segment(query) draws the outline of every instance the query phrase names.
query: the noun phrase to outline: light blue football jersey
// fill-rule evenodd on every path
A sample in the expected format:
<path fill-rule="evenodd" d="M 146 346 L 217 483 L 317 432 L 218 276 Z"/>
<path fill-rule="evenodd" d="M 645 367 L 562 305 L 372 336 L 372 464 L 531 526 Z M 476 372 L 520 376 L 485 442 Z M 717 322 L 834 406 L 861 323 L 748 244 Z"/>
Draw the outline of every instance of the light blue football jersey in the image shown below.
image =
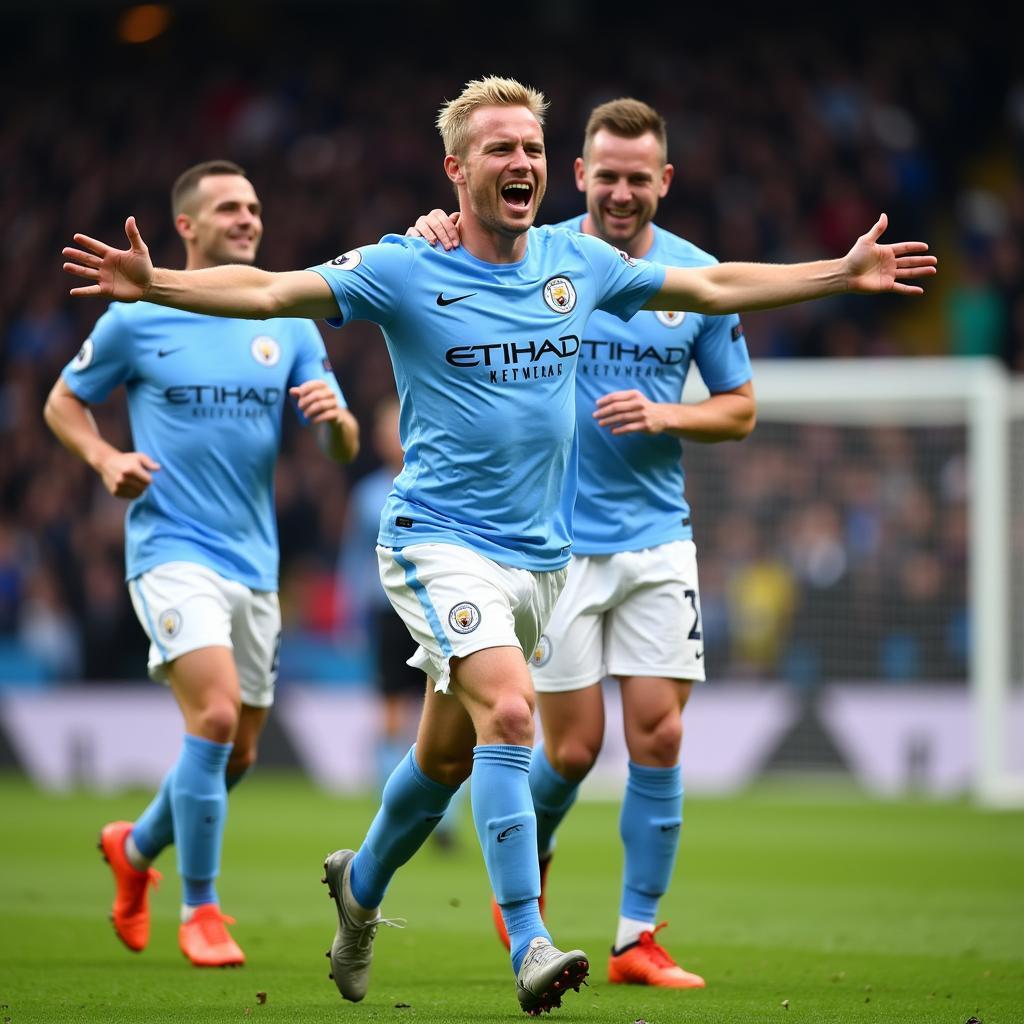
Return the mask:
<path fill-rule="evenodd" d="M 578 359 L 576 399 L 580 458 L 577 500 L 574 511 L 574 553 L 595 555 L 642 549 L 677 540 L 691 538 L 690 511 L 685 495 L 680 439 L 668 434 L 652 435 L 640 433 L 613 435 L 610 428 L 600 427 L 592 416 L 597 398 L 613 391 L 636 389 L 658 403 L 679 403 L 692 359 L 711 392 L 730 391 L 751 379 L 751 367 L 739 316 L 641 310 L 627 324 L 596 311 L 586 325 Z M 654 226 L 654 242 L 646 258 L 660 264 L 690 267 L 713 265 L 717 260 L 685 240 Z M 579 216 L 559 226 L 580 231 L 585 216 Z"/>
<path fill-rule="evenodd" d="M 126 576 L 130 580 L 159 564 L 181 560 L 195 562 L 254 589 L 277 591 L 279 554 L 274 504 L 274 468 L 280 445 L 283 409 L 289 388 L 312 379 L 325 379 L 344 402 L 315 323 L 283 318 L 264 321 L 227 319 L 178 311 L 147 303 L 115 303 L 103 314 L 76 357 L 65 366 L 62 377 L 74 394 L 87 403 L 102 402 L 116 385 L 125 384 L 134 448 L 160 463 L 149 488 L 129 505 L 126 520 Z"/>
<path fill-rule="evenodd" d="M 575 374 L 585 326 L 595 308 L 628 320 L 663 283 L 664 267 L 632 260 L 603 241 L 560 229 L 530 228 L 525 257 L 517 263 L 495 265 L 479 261 L 463 247 L 447 252 L 418 239 L 392 235 L 313 269 L 331 285 L 343 321 L 368 320 L 381 325 L 391 356 L 401 405 L 400 424 L 405 463 L 382 513 L 379 543 L 394 548 L 430 541 L 462 545 L 504 565 L 542 571 L 564 567 L 570 556 L 572 507 L 576 489 Z"/>

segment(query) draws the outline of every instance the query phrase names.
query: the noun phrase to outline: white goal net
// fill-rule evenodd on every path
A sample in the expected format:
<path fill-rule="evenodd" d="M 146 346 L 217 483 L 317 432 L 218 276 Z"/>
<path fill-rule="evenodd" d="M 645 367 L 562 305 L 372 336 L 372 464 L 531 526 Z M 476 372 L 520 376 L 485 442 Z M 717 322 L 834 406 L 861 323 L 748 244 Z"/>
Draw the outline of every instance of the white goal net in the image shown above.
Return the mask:
<path fill-rule="evenodd" d="M 875 692 L 880 702 L 898 694 L 929 695 L 928 706 L 969 707 L 970 724 L 965 728 L 974 794 L 986 806 L 1024 804 L 1024 740 L 1019 719 L 1024 688 L 1024 389 L 991 360 L 769 360 L 754 364 L 759 426 L 741 445 L 685 445 L 684 462 L 699 554 L 703 616 L 709 664 L 718 680 L 783 681 L 800 694 Z M 700 398 L 699 378 L 685 399 Z"/>

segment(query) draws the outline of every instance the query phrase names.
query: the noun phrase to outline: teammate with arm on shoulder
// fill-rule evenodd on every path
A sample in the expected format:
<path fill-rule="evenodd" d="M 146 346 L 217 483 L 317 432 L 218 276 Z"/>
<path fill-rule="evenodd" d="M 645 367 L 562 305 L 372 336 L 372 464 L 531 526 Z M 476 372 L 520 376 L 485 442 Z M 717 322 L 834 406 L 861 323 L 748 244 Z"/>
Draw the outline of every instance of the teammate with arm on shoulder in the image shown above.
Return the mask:
<path fill-rule="evenodd" d="M 153 305 L 113 302 L 55 384 L 45 405 L 46 422 L 62 443 L 96 470 L 110 494 L 130 501 L 126 519 L 126 573 L 133 606 L 150 640 L 149 675 L 170 686 L 185 721 L 184 747 L 152 803 L 135 822 L 113 822 L 101 830 L 101 849 L 114 874 L 116 890 L 112 918 L 117 934 L 132 951 L 144 949 L 149 936 L 148 887 L 160 876 L 150 865 L 165 847 L 175 843 L 184 889 L 179 944 L 195 966 L 242 964 L 245 957 L 227 930 L 216 892 L 227 793 L 255 763 L 259 736 L 273 700 L 281 625 L 277 594 L 279 558 L 273 495 L 274 468 L 280 447 L 283 408 L 290 400 L 302 420 L 317 429 L 323 449 L 337 462 L 350 462 L 358 450 L 358 426 L 344 403 L 317 328 L 310 321 L 217 319 Z M 187 272 L 253 262 L 262 234 L 261 206 L 242 168 L 228 161 L 211 161 L 185 170 L 171 192 L 175 226 L 185 246 Z M 89 407 L 124 382 L 135 450 L 123 453 L 101 436 Z"/>

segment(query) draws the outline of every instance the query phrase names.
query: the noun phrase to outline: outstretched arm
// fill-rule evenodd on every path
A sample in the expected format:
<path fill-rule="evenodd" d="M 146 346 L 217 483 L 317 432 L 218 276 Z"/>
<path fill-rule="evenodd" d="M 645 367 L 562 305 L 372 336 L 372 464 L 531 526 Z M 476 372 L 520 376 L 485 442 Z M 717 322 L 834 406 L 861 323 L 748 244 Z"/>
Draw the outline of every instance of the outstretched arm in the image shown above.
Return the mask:
<path fill-rule="evenodd" d="M 875 294 L 890 292 L 903 295 L 922 294 L 920 285 L 905 282 L 919 280 L 936 273 L 937 258 L 927 254 L 927 242 L 905 242 L 883 245 L 878 242 L 888 223 L 884 212 L 873 227 L 857 240 L 845 258 L 798 264 L 725 263 L 709 267 L 691 268 L 668 267 L 663 287 L 645 304 L 647 309 L 678 309 L 713 314 L 764 309 L 842 293 Z"/>
<path fill-rule="evenodd" d="M 230 265 L 192 271 L 184 271 L 153 267 L 148 250 L 132 216 L 124 224 L 130 247 L 121 251 L 88 235 L 76 234 L 74 240 L 80 248 L 66 247 L 64 270 L 92 283 L 71 289 L 72 296 L 106 296 L 124 302 L 145 301 L 193 312 L 234 318 L 265 319 L 273 317 L 325 318 L 338 316 L 337 303 L 327 282 L 317 274 L 309 271 L 273 273 L 249 266 Z"/>
<path fill-rule="evenodd" d="M 73 393 L 61 377 L 57 379 L 45 403 L 44 416 L 46 423 L 64 446 L 84 461 L 98 474 L 109 493 L 115 497 L 127 499 L 137 498 L 147 489 L 160 465 L 143 452 L 122 452 L 103 438 L 87 405 Z"/>

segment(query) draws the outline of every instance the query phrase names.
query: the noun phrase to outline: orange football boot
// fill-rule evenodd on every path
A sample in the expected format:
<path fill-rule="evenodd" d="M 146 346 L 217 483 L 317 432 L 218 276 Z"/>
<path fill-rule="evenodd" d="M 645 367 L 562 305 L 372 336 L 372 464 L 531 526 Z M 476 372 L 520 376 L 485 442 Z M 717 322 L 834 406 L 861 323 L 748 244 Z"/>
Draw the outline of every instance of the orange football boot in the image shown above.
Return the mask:
<path fill-rule="evenodd" d="M 492 919 L 499 939 L 508 951 L 510 949 L 510 940 L 500 906 L 492 893 L 491 904 Z M 553 854 L 549 854 L 547 857 L 540 859 L 540 868 L 541 890 L 539 900 L 539 910 L 543 920 L 545 908 L 545 900 L 546 878 Z"/>
<path fill-rule="evenodd" d="M 211 903 L 196 907 L 190 919 L 179 927 L 179 946 L 186 957 L 196 966 L 238 966 L 244 964 L 245 956 L 228 932 L 225 924 L 235 924 L 235 919 L 222 913 L 218 905 Z"/>
<path fill-rule="evenodd" d="M 633 984 L 682 989 L 704 988 L 706 984 L 703 978 L 681 968 L 655 939 L 655 934 L 668 924 L 664 921 L 651 931 L 641 933 L 639 940 L 627 946 L 618 953 L 612 952 L 609 959 L 608 976 L 609 982 L 616 984 Z"/>
<path fill-rule="evenodd" d="M 133 827 L 133 822 L 119 821 L 108 824 L 102 829 L 97 846 L 113 872 L 115 883 L 115 896 L 110 916 L 116 933 L 126 947 L 135 952 L 143 950 L 148 942 L 150 927 L 148 892 L 150 885 L 156 886 L 162 877 L 161 873 L 152 867 L 140 871 L 130 863 L 124 850 L 125 842 Z"/>

